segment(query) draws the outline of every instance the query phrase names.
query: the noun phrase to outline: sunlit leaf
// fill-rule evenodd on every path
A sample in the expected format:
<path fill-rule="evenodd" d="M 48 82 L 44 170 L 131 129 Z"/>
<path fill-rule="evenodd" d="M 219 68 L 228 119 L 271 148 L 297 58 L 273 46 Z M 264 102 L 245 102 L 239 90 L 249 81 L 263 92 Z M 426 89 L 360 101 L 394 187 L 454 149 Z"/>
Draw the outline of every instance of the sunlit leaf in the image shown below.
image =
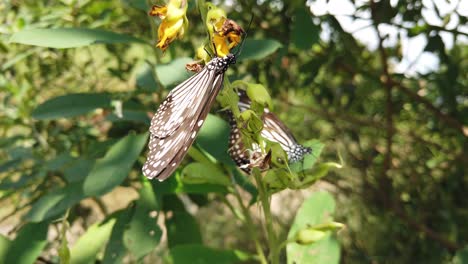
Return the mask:
<path fill-rule="evenodd" d="M 204 194 L 213 192 L 216 193 L 227 193 L 227 189 L 223 186 L 218 184 L 211 184 L 207 183 L 201 184 L 192 184 L 184 183 L 180 176 L 180 172 L 176 171 L 174 175 L 162 182 L 154 181 L 151 182 L 160 195 L 167 194 L 191 193 L 196 194 Z"/>
<path fill-rule="evenodd" d="M 216 167 L 216 166 L 197 162 L 193 162 L 186 166 L 182 171 L 182 178 L 184 182 L 192 184 L 208 183 L 215 184 L 219 184 L 223 185 L 228 186 L 230 185 L 230 181 L 224 173 Z"/>
<path fill-rule="evenodd" d="M 14 240 L 10 242 L 4 263 L 27 264 L 34 263 L 37 258 L 41 253 L 47 243 L 48 222 L 42 222 L 40 223 L 31 223 L 27 224 L 21 228 L 18 232 L 17 236 Z"/>
<path fill-rule="evenodd" d="M 458 250 L 456 253 L 452 263 L 455 264 L 467 264 L 468 262 L 468 247 L 466 246 L 463 248 Z"/>
<path fill-rule="evenodd" d="M 71 117 L 84 114 L 99 108 L 110 108 L 111 104 L 111 98 L 109 94 L 99 93 L 100 94 L 92 93 L 87 93 L 85 94 L 70 94 L 56 97 L 48 100 L 40 105 L 33 111 L 32 116 L 33 118 L 43 120 Z"/>
<path fill-rule="evenodd" d="M 0 234 L 0 263 L 6 263 L 6 257 L 8 253 L 9 247 L 10 249 L 11 242 L 7 237 Z"/>
<path fill-rule="evenodd" d="M 123 240 L 126 248 L 138 259 L 139 259 L 146 255 L 156 248 L 160 241 L 162 233 L 162 231 L 157 223 L 157 210 L 159 210 L 159 206 L 151 185 L 148 180 L 144 180 L 143 186 L 140 190 L 140 198 L 137 200 L 131 220 L 128 223 L 128 227 L 124 232 Z"/>
<path fill-rule="evenodd" d="M 9 41 L 13 43 L 17 43 L 38 46 L 54 48 L 71 48 L 91 45 L 94 44 L 101 44 L 132 43 L 144 43 L 143 41 L 131 36 L 98 29 L 82 28 L 37 28 L 35 29 L 29 29 L 18 32 L 12 35 Z"/>
<path fill-rule="evenodd" d="M 74 245 L 71 250 L 71 264 L 84 264 L 95 263 L 98 254 L 104 246 L 108 240 L 111 234 L 112 229 L 116 221 L 115 214 L 109 218 L 102 222 L 94 224 L 87 229 L 86 233 L 82 235 Z"/>
<path fill-rule="evenodd" d="M 131 134 L 120 140 L 111 147 L 103 158 L 98 160 L 90 173 L 86 178 L 84 182 L 83 189 L 84 193 L 88 196 L 99 196 L 111 190 L 123 182 L 123 181 L 128 175 L 133 165 L 139 156 L 147 140 L 148 134 L 135 135 Z"/>
<path fill-rule="evenodd" d="M 156 71 L 157 77 L 163 86 L 168 87 L 166 86 L 178 84 L 194 74 L 185 69 L 185 65 L 193 60 L 189 58 L 178 58 L 174 60 L 167 64 L 156 65 Z"/>
<path fill-rule="evenodd" d="M 115 213 L 116 221 L 114 225 L 108 242 L 105 251 L 104 257 L 102 263 L 109 263 L 107 264 L 120 263 L 123 258 L 127 254 L 127 250 L 125 247 L 123 240 L 123 235 L 132 216 L 135 208 L 127 208 Z"/>
<path fill-rule="evenodd" d="M 209 114 L 206 119 L 196 139 L 196 143 L 198 144 L 212 156 L 218 160 L 229 165 L 233 166 L 235 165 L 230 157 L 227 152 L 229 139 L 230 128 L 227 122 L 221 118 L 215 115 Z"/>
<path fill-rule="evenodd" d="M 302 165 L 303 165 L 303 169 L 309 169 L 313 167 L 314 166 L 324 147 L 324 144 L 317 140 L 311 140 L 304 143 L 304 146 L 309 147 L 312 149 L 312 153 L 310 154 L 305 155 Z M 300 162 L 296 163 L 300 165 Z"/>
<path fill-rule="evenodd" d="M 308 199 L 303 202 L 296 215 L 288 234 L 288 239 L 293 239 L 296 235 L 298 231 L 307 227 L 329 222 L 331 222 L 331 216 L 335 209 L 335 202 L 332 196 L 325 192 L 318 192 L 311 195 Z M 340 249 L 338 241 L 330 234 L 328 234 L 313 244 L 305 245 L 300 245 L 296 243 L 289 243 L 287 246 L 287 263 L 315 263 L 319 264 L 324 263 L 330 264 L 339 263 L 340 257 Z"/>
<path fill-rule="evenodd" d="M 64 187 L 53 190 L 41 197 L 37 202 L 33 203 L 31 210 L 26 214 L 25 219 L 32 222 L 40 222 L 57 216 L 65 212 L 69 208 L 84 198 L 86 198 L 82 191 L 82 182 L 78 183 L 73 183 Z"/>
<path fill-rule="evenodd" d="M 236 250 L 220 250 L 207 247 L 200 245 L 180 245 L 170 249 L 170 258 L 174 264 L 197 263 L 208 263 L 227 264 L 231 264 L 238 263 L 249 260 L 251 257 L 247 254 L 243 252 Z"/>
<path fill-rule="evenodd" d="M 187 244 L 202 244 L 202 238 L 197 221 L 192 215 L 185 211 L 174 211 L 170 218 L 167 219 L 165 223 L 166 225 L 168 240 L 169 248 L 172 248 L 178 245 Z"/>
<path fill-rule="evenodd" d="M 273 53 L 282 46 L 278 41 L 270 39 L 248 39 L 245 41 L 245 45 L 238 60 L 248 60 L 252 59 L 255 60 L 259 60 L 265 58 Z"/>
<path fill-rule="evenodd" d="M 297 48 L 306 50 L 311 48 L 313 44 L 317 43 L 319 39 L 320 30 L 319 26 L 315 25 L 312 21 L 312 17 L 310 11 L 304 8 L 300 8 L 295 11 L 293 29 L 291 33 L 291 39 L 294 44 Z"/>
<path fill-rule="evenodd" d="M 153 92 L 159 89 L 158 85 L 155 79 L 155 70 L 148 64 L 146 63 L 137 69 L 137 73 L 136 82 L 138 87 L 145 91 L 149 91 Z"/>

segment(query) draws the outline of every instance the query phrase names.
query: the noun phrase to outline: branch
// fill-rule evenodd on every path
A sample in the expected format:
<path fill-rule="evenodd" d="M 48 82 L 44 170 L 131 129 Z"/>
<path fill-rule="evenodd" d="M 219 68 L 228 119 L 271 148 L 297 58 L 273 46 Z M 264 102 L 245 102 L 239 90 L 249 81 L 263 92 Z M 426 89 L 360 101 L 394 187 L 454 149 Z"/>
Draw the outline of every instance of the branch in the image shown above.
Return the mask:
<path fill-rule="evenodd" d="M 393 79 L 388 80 L 391 82 L 393 86 L 397 88 L 417 102 L 423 105 L 440 120 L 440 121 L 464 134 L 462 135 L 468 136 L 468 131 L 464 131 L 463 124 L 459 121 L 451 116 L 443 112 L 432 104 L 432 103 L 423 97 L 422 97 L 413 91 L 406 87 L 400 82 Z"/>
<path fill-rule="evenodd" d="M 383 46 L 384 39 L 380 33 L 378 26 L 375 2 L 372 0 L 370 2 L 371 14 L 373 25 L 378 37 L 378 47 L 379 55 L 382 67 L 382 73 L 380 80 L 383 84 L 385 88 L 386 103 L 385 116 L 386 120 L 385 124 L 386 130 L 386 152 L 384 157 L 381 177 L 378 178 L 379 191 L 383 194 L 380 200 L 384 207 L 389 207 L 392 202 L 392 183 L 388 173 L 391 168 L 393 135 L 395 134 L 393 123 L 393 113 L 392 90 L 394 85 L 391 80 L 391 76 L 389 72 L 388 57 L 385 49 Z"/>
<path fill-rule="evenodd" d="M 407 215 L 400 207 L 394 206 L 393 211 L 400 219 L 404 221 L 410 226 L 419 231 L 423 233 L 428 237 L 435 241 L 436 241 L 444 247 L 453 253 L 460 249 L 461 248 L 459 245 L 452 241 L 444 237 L 433 230 L 422 224 L 417 222 Z"/>

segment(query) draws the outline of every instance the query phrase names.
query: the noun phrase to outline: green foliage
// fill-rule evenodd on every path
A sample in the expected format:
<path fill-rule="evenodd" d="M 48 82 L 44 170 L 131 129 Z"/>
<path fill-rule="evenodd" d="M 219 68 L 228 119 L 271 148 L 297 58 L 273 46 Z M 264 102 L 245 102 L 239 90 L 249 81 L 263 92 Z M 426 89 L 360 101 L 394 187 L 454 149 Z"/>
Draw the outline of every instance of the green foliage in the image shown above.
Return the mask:
<path fill-rule="evenodd" d="M 123 182 L 128 175 L 133 165 L 140 154 L 147 140 L 148 134 L 143 134 L 141 135 L 129 135 L 113 145 L 102 159 L 97 160 L 95 165 L 84 181 L 83 186 L 83 191 L 86 196 L 97 196 L 105 194 Z"/>
<path fill-rule="evenodd" d="M 32 117 L 39 120 L 45 120 L 72 117 L 82 115 L 92 111 L 99 108 L 110 108 L 111 104 L 111 97 L 107 94 L 71 94 L 53 98 L 36 107 L 32 113 Z"/>
<path fill-rule="evenodd" d="M 18 232 L 16 238 L 8 244 L 8 251 L 5 257 L 5 263 L 33 263 L 41 253 L 47 243 L 47 238 L 48 222 L 41 222 L 39 223 L 32 223 L 24 225 Z"/>
<path fill-rule="evenodd" d="M 245 45 L 239 58 L 239 60 L 257 60 L 262 59 L 266 57 L 274 52 L 282 46 L 278 41 L 270 39 L 249 39 L 245 41 Z"/>
<path fill-rule="evenodd" d="M 446 13 L 437 1 L 349 1 L 356 11 L 347 17 L 331 12 L 320 16 L 301 1 L 237 1 L 234 7 L 221 7 L 227 15 L 245 29 L 254 14 L 245 45 L 232 49 L 240 52 L 239 61 L 226 72 L 224 89 L 217 98 L 219 103 L 205 121 L 194 145 L 177 171 L 164 182 L 145 180 L 141 172 L 151 115 L 170 89 L 192 75 L 184 68 L 207 37 L 206 19 L 199 14 L 203 0 L 190 1 L 187 15 L 190 25 L 183 38 L 172 43 L 164 54 L 155 49 L 159 19 L 146 16 L 152 1 L 84 1 L 11 1 L 1 4 L 0 29 L 0 140 L 0 263 L 31 263 L 43 261 L 54 263 L 147 263 L 337 263 L 341 260 L 348 263 L 467 263 L 467 257 L 467 146 L 468 125 L 467 88 L 468 49 L 465 42 L 467 18 L 458 8 Z M 255 170 L 247 177 L 237 169 L 227 153 L 230 128 L 221 109 L 232 109 L 245 139 L 259 144 L 271 158 L 268 171 Z M 302 144 L 313 149 L 301 162 L 287 164 L 282 146 L 260 138 L 261 118 L 265 105 L 278 115 Z M 251 112 L 237 113 L 237 88 L 245 89 L 253 102 Z M 416 61 L 407 61 L 408 50 L 415 52 L 406 36 L 424 41 Z M 357 37 L 369 28 L 376 37 L 375 47 L 366 47 Z M 417 59 L 431 54 L 439 62 L 428 70 L 420 70 Z M 299 189 L 308 197 L 296 212 Z M 349 24 L 366 21 L 363 28 L 349 30 Z M 345 230 L 334 232 L 341 226 L 334 219 L 346 224 Z M 293 193 L 294 199 L 283 196 L 286 189 Z M 288 206 L 270 204 L 279 200 Z"/>
<path fill-rule="evenodd" d="M 453 263 L 456 264 L 464 264 L 468 263 L 468 250 L 467 248 L 463 248 L 458 251 L 457 252 L 453 260 Z"/>
<path fill-rule="evenodd" d="M 312 22 L 312 18 L 310 12 L 303 8 L 296 9 L 294 15 L 295 19 L 292 32 L 291 33 L 291 39 L 295 46 L 300 49 L 307 50 L 311 48 L 313 44 L 318 43 L 319 39 L 320 28 Z"/>
<path fill-rule="evenodd" d="M 156 73 L 158 77 L 160 83 L 165 87 L 172 85 L 178 84 L 188 78 L 191 74 L 185 70 L 185 65 L 193 60 L 189 58 L 178 58 L 166 64 L 162 65 L 158 65 L 156 68 Z"/>
<path fill-rule="evenodd" d="M 329 193 L 323 192 L 317 192 L 307 199 L 298 210 L 293 223 L 288 234 L 288 239 L 291 241 L 300 242 L 298 236 L 306 229 L 313 227 L 307 232 L 313 232 L 314 240 L 307 245 L 296 243 L 292 243 L 288 244 L 287 249 L 288 263 L 339 263 L 340 257 L 340 250 L 338 242 L 332 233 L 321 230 L 315 226 L 332 221 L 331 216 L 335 210 L 335 203 L 333 198 Z M 308 234 L 310 237 L 312 234 Z"/>
<path fill-rule="evenodd" d="M 170 263 L 178 264 L 187 263 L 221 263 L 223 264 L 238 263 L 249 260 L 250 256 L 243 252 L 235 250 L 219 250 L 206 247 L 199 245 L 181 245 L 173 248 L 170 252 Z"/>
<path fill-rule="evenodd" d="M 112 229 L 116 222 L 116 215 L 113 215 L 101 223 L 96 223 L 88 228 L 85 234 L 83 234 L 71 249 L 70 253 L 71 257 L 71 264 L 80 264 L 91 263 L 95 261 L 97 255 L 105 245 L 111 235 Z"/>
<path fill-rule="evenodd" d="M 127 224 L 127 228 L 124 232 L 123 237 L 124 244 L 129 251 L 136 259 L 140 259 L 149 253 L 159 244 L 162 232 L 155 220 L 156 218 L 155 214 L 160 208 L 158 204 L 157 198 L 149 182 L 144 182 L 143 186 L 140 190 L 140 198 L 132 209 L 132 217 Z"/>
<path fill-rule="evenodd" d="M 129 36 L 101 30 L 84 28 L 65 28 L 43 29 L 38 28 L 34 29 L 24 30 L 11 35 L 10 42 L 38 46 L 54 48 L 73 48 L 103 43 L 108 44 L 139 42 L 143 42 L 142 40 Z"/>

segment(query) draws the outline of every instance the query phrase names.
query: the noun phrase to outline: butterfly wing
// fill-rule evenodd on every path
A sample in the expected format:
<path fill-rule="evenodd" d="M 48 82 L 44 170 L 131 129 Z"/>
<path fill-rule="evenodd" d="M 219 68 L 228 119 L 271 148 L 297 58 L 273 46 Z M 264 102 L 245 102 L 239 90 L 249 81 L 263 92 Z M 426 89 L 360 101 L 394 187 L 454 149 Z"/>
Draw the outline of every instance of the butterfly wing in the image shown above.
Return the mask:
<path fill-rule="evenodd" d="M 303 159 L 304 155 L 311 153 L 312 149 L 308 147 L 303 146 L 298 143 L 293 135 L 289 129 L 277 116 L 270 112 L 265 112 L 263 116 L 263 122 L 264 126 L 262 132 L 261 130 L 261 135 L 271 141 L 278 142 L 287 154 L 289 163 L 293 163 L 299 161 Z"/>
<path fill-rule="evenodd" d="M 287 126 L 274 114 L 270 112 L 268 108 L 265 108 L 262 118 L 263 124 L 263 128 L 261 132 L 262 136 L 270 141 L 279 143 L 288 156 L 288 159 L 290 163 L 296 162 L 302 159 L 305 154 L 311 153 L 311 149 L 298 144 L 297 141 Z M 231 113 L 231 129 L 229 153 L 239 167 L 250 163 L 249 157 L 246 154 L 246 149 L 240 136 L 240 132 L 234 119 Z M 244 90 L 239 90 L 239 101 L 238 106 L 240 111 L 242 112 L 250 108 L 250 100 Z M 255 149 L 255 146 L 251 147 Z"/>
<path fill-rule="evenodd" d="M 157 178 L 162 181 L 171 175 L 183 159 L 196 137 L 210 109 L 211 105 L 216 97 L 222 85 L 224 72 L 216 72 L 205 67 L 202 71 L 188 79 L 173 89 L 165 99 L 152 119 L 150 130 L 149 152 L 145 163 L 142 169 L 144 175 L 150 179 Z"/>
<path fill-rule="evenodd" d="M 229 118 L 229 122 L 231 127 L 229 141 L 228 152 L 231 158 L 233 159 L 237 166 L 241 168 L 248 173 L 250 171 L 244 167 L 250 163 L 248 151 L 244 145 L 239 129 L 232 113 L 232 112 L 228 111 Z"/>

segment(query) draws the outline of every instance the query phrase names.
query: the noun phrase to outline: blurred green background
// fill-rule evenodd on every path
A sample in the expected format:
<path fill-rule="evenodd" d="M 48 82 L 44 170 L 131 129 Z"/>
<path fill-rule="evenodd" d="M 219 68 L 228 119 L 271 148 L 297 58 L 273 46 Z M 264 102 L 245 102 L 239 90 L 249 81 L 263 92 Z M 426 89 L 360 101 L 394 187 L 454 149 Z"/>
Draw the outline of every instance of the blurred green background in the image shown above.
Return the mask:
<path fill-rule="evenodd" d="M 336 237 L 341 244 L 341 263 L 468 263 L 468 177 L 467 173 L 468 125 L 468 34 L 466 1 L 423 0 L 396 1 L 282 1 L 278 0 L 246 1 L 214 1 L 227 12 L 229 17 L 245 27 L 254 15 L 247 43 L 239 62 L 228 70 L 230 80 L 242 79 L 263 84 L 274 98 L 275 112 L 292 130 L 300 142 L 314 138 L 326 144 L 320 160 L 336 162 L 341 154 L 345 167 L 333 171 L 312 188 L 329 191 L 336 199 L 335 219 L 347 225 Z M 120 223 L 130 223 L 128 236 L 144 245 L 125 245 L 135 258 L 124 257 L 125 252 L 108 250 L 99 257 L 105 262 L 115 257 L 131 263 L 159 248 L 160 229 L 155 222 L 126 222 L 125 218 L 148 213 L 159 205 L 149 189 L 162 190 L 172 193 L 199 193 L 191 198 L 201 209 L 193 216 L 185 213 L 168 225 L 199 223 L 202 233 L 188 233 L 193 241 L 202 240 L 212 247 L 252 249 L 244 232 L 238 230 L 228 211 L 204 194 L 208 192 L 222 193 L 218 186 L 203 186 L 199 189 L 178 189 L 174 180 L 160 188 L 142 180 L 140 170 L 144 160 L 149 116 L 170 88 L 189 76 L 183 68 L 207 36 L 193 0 L 188 3 L 189 30 L 183 38 L 173 43 L 164 55 L 156 49 L 146 1 L 93 1 L 87 0 L 0 2 L 0 232 L 0 257 L 10 261 L 14 251 L 23 253 L 25 263 L 38 259 L 58 263 L 58 255 L 80 252 L 93 251 L 74 263 L 88 263 L 100 250 L 109 237 L 109 230 L 115 225 L 107 248 L 121 249 L 116 227 Z M 275 212 L 279 221 L 289 225 L 297 207 L 295 200 L 306 196 L 303 191 L 287 191 Z M 202 148 L 228 145 L 207 128 L 198 141 Z M 74 30 L 22 34 L 33 28 L 79 28 Z M 220 135 L 225 132 L 225 122 L 213 116 L 213 123 Z M 168 207 L 179 208 L 181 201 L 169 195 Z M 67 211 L 70 228 L 60 218 Z M 132 208 L 132 216 L 126 211 L 121 208 Z M 72 234 L 63 239 L 64 230 Z M 214 152 L 226 154 L 215 147 Z M 226 162 L 227 157 L 215 157 Z"/>

